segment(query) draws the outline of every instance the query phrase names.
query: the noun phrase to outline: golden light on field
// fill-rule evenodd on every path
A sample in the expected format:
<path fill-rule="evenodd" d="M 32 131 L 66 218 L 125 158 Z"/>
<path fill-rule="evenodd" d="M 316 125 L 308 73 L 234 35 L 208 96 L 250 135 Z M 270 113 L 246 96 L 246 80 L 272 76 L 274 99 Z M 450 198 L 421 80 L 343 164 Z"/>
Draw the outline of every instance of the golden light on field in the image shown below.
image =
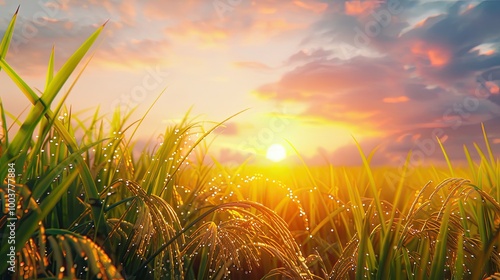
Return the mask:
<path fill-rule="evenodd" d="M 278 162 L 286 158 L 286 150 L 282 145 L 278 144 L 272 144 L 267 150 L 266 157 L 270 160 L 276 162 Z"/>

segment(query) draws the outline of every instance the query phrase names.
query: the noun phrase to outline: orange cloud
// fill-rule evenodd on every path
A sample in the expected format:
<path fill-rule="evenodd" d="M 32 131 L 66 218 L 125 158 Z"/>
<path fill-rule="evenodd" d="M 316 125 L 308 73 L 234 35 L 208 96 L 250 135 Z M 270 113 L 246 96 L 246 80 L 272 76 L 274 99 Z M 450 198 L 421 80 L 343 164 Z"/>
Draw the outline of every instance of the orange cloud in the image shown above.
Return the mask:
<path fill-rule="evenodd" d="M 171 1 L 153 0 L 148 1 L 144 1 L 142 5 L 142 11 L 145 17 L 149 19 L 158 20 L 170 20 L 174 19 L 179 20 L 185 18 L 186 15 L 194 13 L 200 10 L 205 5 L 213 9 L 212 1 L 191 0 L 179 1 Z"/>
<path fill-rule="evenodd" d="M 261 14 L 275 14 L 277 10 L 275 7 L 260 7 L 259 9 L 258 7 L 258 12 Z"/>
<path fill-rule="evenodd" d="M 426 45 L 420 41 L 411 48 L 412 53 L 414 54 L 423 56 L 427 58 L 432 66 L 436 66 L 437 67 L 445 65 L 448 63 L 451 57 L 449 51 L 443 48 L 435 46 Z"/>
<path fill-rule="evenodd" d="M 476 5 L 471 3 L 462 11 L 462 14 L 466 13 L 470 11 L 474 8 L 476 7 Z"/>
<path fill-rule="evenodd" d="M 426 23 L 429 18 L 425 18 L 415 24 L 415 27 L 423 27 Z"/>
<path fill-rule="evenodd" d="M 321 13 L 324 11 L 325 11 L 328 6 L 328 4 L 324 3 L 305 3 L 302 1 L 294 1 L 293 3 L 297 6 L 306 10 L 313 11 L 311 12 L 317 13 Z"/>
<path fill-rule="evenodd" d="M 382 1 L 370 0 L 364 1 L 356 0 L 352 0 L 350 1 L 346 1 L 345 4 L 345 10 L 346 14 L 351 15 L 358 15 L 365 14 L 373 10 L 379 6 Z"/>
<path fill-rule="evenodd" d="M 494 82 L 488 81 L 485 84 L 485 86 L 489 89 L 490 93 L 496 95 L 500 93 L 500 87 L 496 84 Z"/>
<path fill-rule="evenodd" d="M 187 21 L 182 23 L 175 27 L 166 28 L 165 33 L 168 37 L 174 35 L 184 38 L 194 38 L 199 40 L 206 46 L 213 46 L 218 44 L 228 38 L 228 31 L 203 22 L 193 22 Z"/>
<path fill-rule="evenodd" d="M 495 50 L 491 49 L 486 51 L 482 54 L 488 56 L 495 54 Z"/>
<path fill-rule="evenodd" d="M 401 103 L 409 101 L 409 98 L 405 96 L 399 96 L 397 97 L 387 97 L 383 99 L 383 102 L 386 103 Z"/>
<path fill-rule="evenodd" d="M 427 54 L 432 66 L 441 66 L 446 65 L 449 59 L 449 54 L 446 52 L 438 49 L 436 50 L 428 50 Z"/>

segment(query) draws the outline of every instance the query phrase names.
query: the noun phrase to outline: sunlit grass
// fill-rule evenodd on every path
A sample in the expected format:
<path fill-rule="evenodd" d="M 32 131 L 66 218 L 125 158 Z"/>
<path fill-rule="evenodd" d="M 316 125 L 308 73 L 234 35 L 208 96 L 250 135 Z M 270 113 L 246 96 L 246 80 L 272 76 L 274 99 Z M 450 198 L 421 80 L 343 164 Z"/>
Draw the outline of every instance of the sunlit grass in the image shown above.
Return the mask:
<path fill-rule="evenodd" d="M 7 237 L 8 164 L 15 163 L 18 175 L 15 179 L 16 193 L 16 278 L 115 279 L 119 278 L 152 279 L 254 279 L 283 277 L 293 279 L 476 279 L 489 276 L 500 270 L 499 240 L 500 220 L 499 159 L 493 155 L 484 126 L 483 135 L 486 149 L 473 145 L 480 161 L 473 161 L 469 147 L 464 147 L 468 167 L 458 167 L 448 159 L 445 145 L 440 144 L 447 167 L 414 167 L 409 164 L 410 154 L 403 168 L 389 167 L 371 168 L 371 155 L 358 150 L 364 166 L 349 168 L 296 166 L 271 169 L 243 164 L 235 168 L 227 168 L 223 163 L 205 164 L 208 146 L 204 140 L 217 125 L 207 128 L 187 116 L 178 123 L 165 128 L 162 141 L 150 144 L 141 154 L 134 153 L 135 132 L 145 116 L 137 121 L 117 110 L 108 122 L 97 110 L 90 117 L 72 112 L 63 105 L 68 92 L 60 92 L 103 28 L 97 29 L 56 74 L 53 64 L 55 53 L 50 55 L 45 91 L 39 96 L 10 66 L 6 57 L 16 20 L 14 15 L 0 46 L 0 65 L 2 72 L 10 77 L 33 105 L 27 116 L 16 126 L 1 102 L 2 134 L 0 156 L 1 186 L 0 193 L 3 215 L 0 219 L 1 235 Z M 0 250 L 0 273 L 7 273 L 7 254 L 10 245 L 2 239 Z M 64 96 L 59 104 L 52 104 L 57 95 Z M 72 86 L 77 81 L 80 73 L 76 73 Z"/>

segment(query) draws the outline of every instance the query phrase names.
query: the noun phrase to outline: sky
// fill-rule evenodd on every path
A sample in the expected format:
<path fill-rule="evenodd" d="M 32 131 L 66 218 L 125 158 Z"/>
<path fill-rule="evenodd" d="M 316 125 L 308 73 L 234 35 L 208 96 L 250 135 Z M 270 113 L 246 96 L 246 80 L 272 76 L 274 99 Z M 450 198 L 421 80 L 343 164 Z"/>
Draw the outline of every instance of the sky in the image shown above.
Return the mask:
<path fill-rule="evenodd" d="M 49 54 L 55 45 L 56 67 L 60 66 L 97 27 L 108 21 L 92 53 L 92 60 L 66 102 L 76 111 L 100 106 L 102 113 L 110 113 L 119 106 L 123 109 L 137 107 L 134 116 L 138 120 L 165 88 L 166 89 L 140 128 L 139 142 L 157 138 L 167 126 L 182 118 L 191 107 L 191 115 L 209 126 L 247 108 L 216 131 L 209 153 L 220 162 L 237 163 L 250 156 L 255 162 L 264 162 L 267 147 L 276 143 L 284 145 L 290 155 L 296 151 L 310 164 L 354 165 L 360 163 L 355 139 L 366 153 L 378 148 L 372 163 L 380 165 L 401 165 L 409 150 L 413 151 L 412 162 L 416 165 L 442 163 L 443 157 L 437 142 L 439 138 L 452 160 L 464 160 L 463 144 L 474 150 L 473 143 L 484 143 L 480 125 L 484 123 L 493 151 L 500 152 L 500 1 L 370 0 L 289 0 L 188 0 L 184 1 L 138 0 L 123 1 L 113 0 L 86 1 L 62 0 L 18 1 L 0 0 L 0 35 L 4 33 L 8 22 L 20 4 L 19 18 L 11 48 L 6 60 L 30 85 L 43 90 Z M 0 96 L 4 105 L 12 114 L 18 114 L 30 104 L 4 73 L 0 72 Z"/>

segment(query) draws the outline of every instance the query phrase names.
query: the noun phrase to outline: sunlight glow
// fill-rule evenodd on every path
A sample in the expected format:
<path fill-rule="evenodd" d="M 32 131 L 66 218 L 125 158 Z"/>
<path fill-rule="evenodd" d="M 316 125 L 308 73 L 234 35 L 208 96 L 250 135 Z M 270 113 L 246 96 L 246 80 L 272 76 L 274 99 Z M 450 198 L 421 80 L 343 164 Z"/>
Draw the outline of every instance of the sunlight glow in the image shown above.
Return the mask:
<path fill-rule="evenodd" d="M 278 144 L 272 144 L 267 150 L 266 157 L 270 160 L 276 162 L 278 162 L 286 158 L 286 151 L 284 147 L 282 145 Z"/>

